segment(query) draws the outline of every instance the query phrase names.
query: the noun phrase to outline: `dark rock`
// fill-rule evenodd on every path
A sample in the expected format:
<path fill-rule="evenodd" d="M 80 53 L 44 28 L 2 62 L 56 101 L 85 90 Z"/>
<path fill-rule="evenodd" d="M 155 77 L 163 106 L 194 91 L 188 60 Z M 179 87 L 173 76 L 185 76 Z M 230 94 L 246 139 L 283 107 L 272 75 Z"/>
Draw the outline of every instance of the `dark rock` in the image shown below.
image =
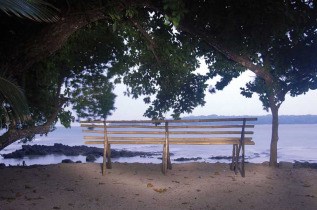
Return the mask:
<path fill-rule="evenodd" d="M 82 163 L 82 161 L 76 161 L 76 163 Z"/>
<path fill-rule="evenodd" d="M 294 166 L 294 168 L 310 168 L 317 169 L 317 163 L 302 162 L 296 161 L 295 161 Z"/>
<path fill-rule="evenodd" d="M 216 156 L 208 158 L 209 159 L 221 160 L 222 159 L 231 160 L 232 158 L 232 156 Z"/>
<path fill-rule="evenodd" d="M 316 169 L 317 169 L 317 163 L 310 163 L 311 168 Z"/>
<path fill-rule="evenodd" d="M 293 163 L 289 162 L 281 161 L 279 163 L 279 168 L 284 169 L 292 169 L 293 167 Z"/>
<path fill-rule="evenodd" d="M 86 161 L 87 162 L 93 162 L 97 159 L 96 158 L 94 155 L 90 154 L 88 156 L 87 154 Z"/>
<path fill-rule="evenodd" d="M 85 156 L 92 155 L 96 158 L 98 158 L 103 156 L 103 148 L 90 147 L 84 146 L 69 146 L 61 144 L 56 143 L 52 146 L 40 145 L 22 145 L 22 149 L 16 151 L 8 154 L 3 154 L 4 159 L 11 158 L 22 158 L 27 155 L 39 155 L 58 154 L 62 154 L 68 156 L 76 156 L 81 155 Z M 138 152 L 123 150 L 117 151 L 119 150 L 111 150 L 111 157 L 113 158 L 122 157 L 126 157 L 145 156 L 150 157 L 155 155 L 159 155 L 162 153 L 154 152 Z M 169 155 L 173 155 L 172 153 Z"/>
<path fill-rule="evenodd" d="M 192 158 L 188 158 L 180 157 L 182 158 L 177 158 L 173 160 L 176 161 L 195 161 L 203 159 L 200 157 Z"/>
<path fill-rule="evenodd" d="M 71 160 L 69 159 L 66 159 L 62 160 L 62 163 L 75 163 Z"/>
<path fill-rule="evenodd" d="M 0 168 L 5 168 L 7 166 L 3 163 L 0 163 Z"/>

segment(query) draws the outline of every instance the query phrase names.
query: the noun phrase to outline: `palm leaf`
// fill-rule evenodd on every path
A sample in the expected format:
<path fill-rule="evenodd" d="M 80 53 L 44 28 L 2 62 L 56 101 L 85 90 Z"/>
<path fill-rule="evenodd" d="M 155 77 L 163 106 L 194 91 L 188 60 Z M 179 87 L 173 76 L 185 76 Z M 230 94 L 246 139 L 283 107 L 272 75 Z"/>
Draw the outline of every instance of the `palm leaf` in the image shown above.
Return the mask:
<path fill-rule="evenodd" d="M 59 20 L 59 16 L 58 15 L 59 9 L 58 9 L 52 5 L 42 0 L 0 0 L 0 10 L 10 16 L 13 14 L 14 15 L 21 18 L 26 18 L 39 22 L 55 22 Z"/>
<path fill-rule="evenodd" d="M 26 120 L 30 119 L 30 115 L 28 106 L 27 101 L 21 89 L 16 85 L 12 82 L 7 79 L 0 77 L 0 94 L 1 112 L 4 116 L 7 123 L 11 116 L 13 120 L 20 122 L 26 121 Z M 9 105 L 9 107 L 12 111 L 12 113 L 10 113 L 6 107 L 6 105 Z"/>

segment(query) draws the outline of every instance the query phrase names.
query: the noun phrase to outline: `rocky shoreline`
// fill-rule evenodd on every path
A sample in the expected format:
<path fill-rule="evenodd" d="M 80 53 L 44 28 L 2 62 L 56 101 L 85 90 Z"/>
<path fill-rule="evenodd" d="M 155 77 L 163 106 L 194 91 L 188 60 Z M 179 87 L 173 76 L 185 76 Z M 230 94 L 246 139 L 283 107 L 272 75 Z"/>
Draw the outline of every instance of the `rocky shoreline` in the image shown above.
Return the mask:
<path fill-rule="evenodd" d="M 84 146 L 70 146 L 56 143 L 52 146 L 42 145 L 22 145 L 22 149 L 18 150 L 8 154 L 2 154 L 3 158 L 6 159 L 12 158 L 17 159 L 21 159 L 26 156 L 37 155 L 42 155 L 61 154 L 67 156 L 77 156 L 79 155 L 86 156 L 86 162 L 94 162 L 98 158 L 103 156 L 103 148 L 92 147 Z M 143 152 L 137 151 L 119 150 L 111 149 L 111 158 L 128 157 L 155 158 L 162 159 L 162 152 Z M 317 169 L 317 163 L 301 162 L 300 161 L 288 162 L 281 161 L 279 164 L 279 168 L 287 169 L 296 168 L 310 168 Z M 200 157 L 179 157 L 171 160 L 178 162 L 197 161 L 203 159 Z M 207 159 L 222 160 L 231 160 L 232 156 L 215 156 Z M 64 159 L 61 163 L 73 163 L 72 159 Z M 261 164 L 269 166 L 268 161 Z M 0 162 L 0 168 L 6 165 Z M 170 155 L 173 156 L 172 152 Z M 81 162 L 80 160 L 76 162 Z"/>
<path fill-rule="evenodd" d="M 92 147 L 84 146 L 70 146 L 56 143 L 52 146 L 42 145 L 22 145 L 22 149 L 15 151 L 11 153 L 2 155 L 4 159 L 15 158 L 17 159 L 22 158 L 25 156 L 34 155 L 40 155 L 61 154 L 67 156 L 75 156 L 82 155 L 88 157 L 94 156 L 96 158 L 103 156 L 103 148 Z M 126 157 L 134 157 L 138 156 L 143 157 L 150 157 L 160 155 L 163 153 L 155 152 L 145 152 L 121 150 L 117 150 L 111 149 L 111 158 Z"/>

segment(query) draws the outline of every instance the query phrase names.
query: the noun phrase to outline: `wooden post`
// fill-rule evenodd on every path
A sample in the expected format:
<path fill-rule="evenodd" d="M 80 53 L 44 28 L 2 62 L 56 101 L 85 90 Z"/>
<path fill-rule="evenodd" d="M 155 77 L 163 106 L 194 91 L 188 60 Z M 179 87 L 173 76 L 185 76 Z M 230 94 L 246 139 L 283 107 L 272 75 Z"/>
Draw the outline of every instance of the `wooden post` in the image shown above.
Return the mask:
<path fill-rule="evenodd" d="M 237 173 L 237 172 L 239 165 L 238 167 L 239 161 L 239 147 L 237 144 L 236 147 L 235 146 L 236 150 L 235 154 L 236 152 L 235 163 L 235 168 L 234 169 L 236 175 Z"/>
<path fill-rule="evenodd" d="M 107 149 L 107 169 L 111 169 L 112 168 L 111 157 L 111 146 L 112 145 L 108 144 Z"/>
<path fill-rule="evenodd" d="M 167 169 L 166 154 L 166 146 L 164 143 L 163 148 L 162 163 L 162 173 L 165 174 L 166 174 Z"/>
<path fill-rule="evenodd" d="M 232 170 L 234 170 L 235 166 L 235 158 L 236 144 L 233 144 L 232 158 L 232 162 L 230 168 Z"/>
<path fill-rule="evenodd" d="M 104 121 L 104 147 L 103 162 L 102 175 L 105 175 L 106 169 L 106 159 L 107 153 L 108 143 L 107 130 L 106 121 Z"/>
<path fill-rule="evenodd" d="M 163 146 L 163 151 L 162 166 L 162 170 L 163 174 L 166 174 L 167 173 L 168 165 L 168 158 L 169 148 L 168 131 L 168 123 L 169 122 L 165 121 L 165 144 Z"/>
<path fill-rule="evenodd" d="M 170 159 L 169 144 L 169 130 L 168 123 L 166 120 L 165 125 L 165 131 L 166 141 L 166 145 L 167 161 L 167 169 L 171 170 L 172 168 L 171 160 Z"/>

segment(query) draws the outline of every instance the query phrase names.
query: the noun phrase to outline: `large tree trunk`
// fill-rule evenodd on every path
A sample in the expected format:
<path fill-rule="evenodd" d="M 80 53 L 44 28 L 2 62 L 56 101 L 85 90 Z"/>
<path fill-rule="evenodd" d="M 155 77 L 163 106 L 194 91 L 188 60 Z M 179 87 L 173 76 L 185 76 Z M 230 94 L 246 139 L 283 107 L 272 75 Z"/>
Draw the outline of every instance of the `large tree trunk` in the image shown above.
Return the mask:
<path fill-rule="evenodd" d="M 45 134 L 49 132 L 50 132 L 51 128 L 50 125 L 46 124 L 41 126 L 36 126 L 21 130 L 10 128 L 7 132 L 0 136 L 0 151 L 11 144 L 20 139 L 21 139 L 37 134 Z"/>
<path fill-rule="evenodd" d="M 272 117 L 272 134 L 271 138 L 270 153 L 270 166 L 273 167 L 277 167 L 277 152 L 278 134 L 278 128 L 279 124 L 278 119 L 278 109 L 280 109 L 276 106 L 272 106 L 274 107 L 271 107 Z"/>
<path fill-rule="evenodd" d="M 18 140 L 32 136 L 38 134 L 46 134 L 51 131 L 51 129 L 63 105 L 67 102 L 68 98 L 60 97 L 60 93 L 63 80 L 61 79 L 58 85 L 58 86 L 55 98 L 54 110 L 52 114 L 48 117 L 47 122 L 42 125 L 34 126 L 27 128 L 21 129 L 17 129 L 15 124 L 11 125 L 8 130 L 7 132 L 0 136 L 0 151 L 11 144 L 17 141 Z"/>

